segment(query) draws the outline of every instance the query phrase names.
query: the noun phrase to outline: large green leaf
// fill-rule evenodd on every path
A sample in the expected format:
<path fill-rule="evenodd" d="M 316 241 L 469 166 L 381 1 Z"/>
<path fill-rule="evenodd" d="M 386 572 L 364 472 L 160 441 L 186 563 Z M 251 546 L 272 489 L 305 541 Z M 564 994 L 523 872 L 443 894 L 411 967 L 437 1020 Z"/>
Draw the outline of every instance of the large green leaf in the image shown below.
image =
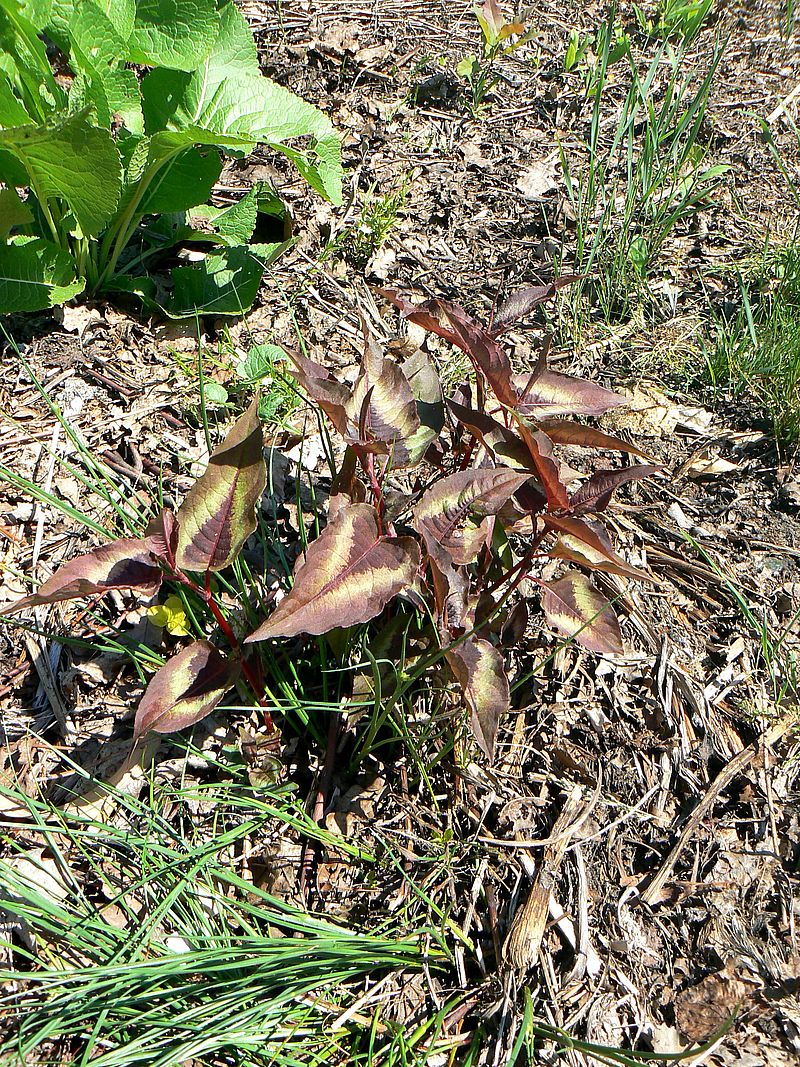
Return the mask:
<path fill-rule="evenodd" d="M 220 20 L 213 0 L 137 0 L 135 17 L 128 44 L 127 58 L 138 64 L 170 68 L 183 71 L 196 70 L 214 46 L 218 33 Z"/>
<path fill-rule="evenodd" d="M 0 314 L 41 310 L 63 303 L 81 292 L 86 284 L 84 279 L 75 277 L 75 266 L 71 256 L 54 243 L 40 238 L 19 237 L 4 245 L 0 245 Z"/>
<path fill-rule="evenodd" d="M 186 211 L 207 201 L 221 173 L 222 161 L 219 151 L 213 147 L 204 146 L 199 148 L 192 147 L 185 150 L 158 170 L 153 180 L 148 184 L 146 192 L 139 206 L 139 212 L 143 214 L 159 214 Z"/>
<path fill-rule="evenodd" d="M 165 310 L 173 318 L 193 317 L 197 314 L 241 315 L 250 309 L 257 295 L 264 269 L 272 261 L 287 247 L 287 243 L 271 245 L 238 246 L 223 249 L 218 253 L 208 255 L 196 266 L 175 268 L 172 273 L 174 284 L 173 298 Z"/>
<path fill-rule="evenodd" d="M 243 16 L 232 3 L 225 3 L 220 12 L 220 31 L 213 49 L 197 70 L 190 74 L 164 69 L 154 70 L 143 80 L 142 87 L 146 129 L 154 138 L 154 144 L 175 149 L 194 143 L 215 144 L 222 148 L 250 150 L 257 142 L 265 142 L 291 158 L 314 187 L 335 202 L 341 199 L 341 164 L 339 143 L 328 118 L 319 110 L 260 74 L 251 34 Z M 310 150 L 303 152 L 285 147 L 284 142 L 299 137 L 312 137 Z"/>
<path fill-rule="evenodd" d="M 246 539 L 256 528 L 255 510 L 266 485 L 266 469 L 263 454 L 263 436 L 258 414 L 257 397 L 211 455 L 207 469 L 190 490 L 177 514 L 178 532 L 176 558 L 179 568 L 195 571 L 218 571 L 231 563 Z"/>
<path fill-rule="evenodd" d="M 21 126 L 0 131 L 0 145 L 15 155 L 25 167 L 37 196 L 43 201 L 56 197 L 63 198 L 69 206 L 84 235 L 95 235 L 102 231 L 116 209 L 121 191 L 122 173 L 121 158 L 110 131 L 93 126 L 84 112 L 60 118 L 43 126 Z"/>
<path fill-rule="evenodd" d="M 0 57 L 3 61 L 3 67 L 10 75 L 29 113 L 42 120 L 55 109 L 64 105 L 67 96 L 55 81 L 43 42 L 39 37 L 38 29 L 19 0 L 0 0 Z"/>
<path fill-rule="evenodd" d="M 15 189 L 11 188 L 0 189 L 0 240 L 5 241 L 11 230 L 15 227 L 24 225 L 32 220 L 33 216 L 29 206 L 22 202 Z"/>
<path fill-rule="evenodd" d="M 34 121 L 28 114 L 22 103 L 14 93 L 7 75 L 0 73 L 0 127 L 28 125 Z"/>

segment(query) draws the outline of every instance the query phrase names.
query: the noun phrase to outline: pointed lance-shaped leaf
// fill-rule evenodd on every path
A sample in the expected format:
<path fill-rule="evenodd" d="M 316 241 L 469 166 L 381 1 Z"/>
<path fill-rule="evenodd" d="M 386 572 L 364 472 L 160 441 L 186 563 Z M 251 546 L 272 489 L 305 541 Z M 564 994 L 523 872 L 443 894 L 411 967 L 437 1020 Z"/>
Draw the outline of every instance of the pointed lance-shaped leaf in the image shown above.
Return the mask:
<path fill-rule="evenodd" d="M 211 454 L 207 469 L 191 488 L 177 514 L 178 532 L 176 562 L 181 569 L 201 572 L 221 570 L 233 561 L 247 538 L 256 528 L 256 508 L 266 487 L 266 467 L 263 454 L 263 434 L 258 415 L 258 396 L 236 422 L 221 444 Z"/>
<path fill-rule="evenodd" d="M 623 650 L 619 622 L 610 604 L 581 572 L 569 571 L 561 579 L 543 585 L 542 608 L 548 623 L 565 636 L 592 651 L 609 654 L 621 654 Z"/>
<path fill-rule="evenodd" d="M 552 443 L 547 435 L 536 428 L 516 412 L 511 410 L 516 421 L 522 438 L 531 456 L 546 496 L 549 507 L 555 510 L 564 510 L 569 507 L 570 500 L 568 490 L 561 477 L 561 466 L 554 457 Z"/>
<path fill-rule="evenodd" d="M 614 407 L 626 404 L 627 400 L 610 390 L 589 381 L 551 371 L 544 366 L 540 366 L 531 374 L 514 375 L 514 383 L 519 395 L 516 410 L 522 415 L 536 419 L 565 414 L 599 416 Z"/>
<path fill-rule="evenodd" d="M 557 420 L 544 419 L 536 421 L 538 428 L 548 435 L 552 443 L 587 448 L 606 448 L 623 452 L 643 458 L 648 458 L 646 453 L 634 445 L 615 436 L 604 433 L 591 426 L 566 420 Z"/>
<path fill-rule="evenodd" d="M 265 623 L 246 639 L 247 643 L 278 637 L 290 637 L 302 633 L 319 635 L 338 627 L 345 627 L 368 621 L 379 614 L 390 600 L 413 584 L 420 565 L 419 545 L 412 537 L 386 537 L 379 532 L 375 509 L 366 503 L 340 506 L 333 520 L 308 548 L 305 556 L 296 567 L 292 589 Z"/>
<path fill-rule="evenodd" d="M 553 298 L 560 289 L 580 279 L 579 275 L 569 274 L 556 279 L 546 285 L 525 288 L 511 294 L 500 304 L 493 317 L 490 332 L 492 336 L 496 336 L 508 329 L 512 324 L 529 313 L 534 308 L 541 303 Z"/>
<path fill-rule="evenodd" d="M 424 494 L 414 509 L 413 525 L 423 537 L 430 549 L 432 542 L 442 547 L 458 565 L 473 560 L 479 546 L 473 532 L 466 525 L 469 518 L 480 520 L 497 513 L 511 496 L 528 481 L 529 475 L 525 472 L 518 472 L 505 467 L 475 469 L 457 472 L 438 481 Z"/>
<path fill-rule="evenodd" d="M 174 567 L 178 541 L 178 527 L 175 515 L 170 509 L 164 508 L 155 519 L 150 522 L 145 533 L 145 539 L 154 556 L 158 559 L 163 561 L 171 567 Z"/>
<path fill-rule="evenodd" d="M 287 354 L 294 365 L 296 378 L 304 391 L 328 416 L 335 429 L 344 437 L 348 432 L 348 419 L 347 406 L 350 396 L 350 390 L 337 380 L 326 368 L 298 352 L 289 350 Z"/>
<path fill-rule="evenodd" d="M 458 403 L 449 399 L 448 406 L 455 417 L 466 429 L 476 437 L 487 451 L 501 464 L 516 469 L 534 471 L 534 464 L 529 450 L 517 434 L 487 414 Z"/>
<path fill-rule="evenodd" d="M 508 711 L 510 703 L 509 685 L 502 655 L 489 641 L 473 635 L 445 652 L 446 659 L 462 689 L 470 714 L 471 729 L 478 744 L 490 760 L 493 758 L 499 725 Z"/>
<path fill-rule="evenodd" d="M 561 516 L 546 514 L 541 517 L 547 526 L 562 533 L 559 542 L 548 552 L 552 557 L 568 560 L 591 569 L 639 580 L 652 581 L 652 577 L 645 571 L 629 565 L 614 549 L 605 529 L 597 523 L 567 515 Z"/>
<path fill-rule="evenodd" d="M 38 588 L 37 592 L 25 597 L 2 609 L 1 614 L 10 614 L 36 606 L 105 593 L 111 590 L 129 588 L 150 597 L 159 589 L 162 579 L 162 572 L 146 539 L 126 538 L 113 541 L 75 558 L 58 568 L 52 576 Z"/>
<path fill-rule="evenodd" d="M 629 467 L 613 470 L 601 470 L 592 475 L 572 496 L 570 510 L 574 513 L 579 514 L 589 511 L 601 512 L 606 508 L 615 490 L 625 483 L 646 478 L 657 472 L 660 468 L 654 465 L 640 464 Z"/>
<path fill-rule="evenodd" d="M 409 384 L 399 366 L 383 354 L 375 342 L 367 336 L 365 328 L 365 348 L 361 370 L 347 405 L 349 424 L 347 439 L 354 446 L 363 442 L 368 448 L 373 441 L 385 446 L 380 451 L 391 456 L 391 466 L 398 468 L 413 465 L 421 459 L 431 438 L 412 444 L 420 425 L 416 401 Z"/>
<path fill-rule="evenodd" d="M 512 367 L 506 351 L 489 333 L 480 321 L 471 316 L 458 305 L 452 302 L 440 299 L 433 299 L 416 306 L 394 291 L 383 290 L 382 294 L 398 307 L 405 318 L 442 337 L 467 353 L 482 373 L 500 402 L 513 407 L 518 397 L 512 379 Z"/>
<path fill-rule="evenodd" d="M 165 663 L 152 678 L 140 702 L 135 718 L 134 735 L 137 739 L 148 732 L 169 733 L 191 726 L 206 717 L 220 702 L 230 688 L 234 685 L 240 669 L 238 663 L 224 656 L 209 641 L 201 640 L 193 643 Z"/>

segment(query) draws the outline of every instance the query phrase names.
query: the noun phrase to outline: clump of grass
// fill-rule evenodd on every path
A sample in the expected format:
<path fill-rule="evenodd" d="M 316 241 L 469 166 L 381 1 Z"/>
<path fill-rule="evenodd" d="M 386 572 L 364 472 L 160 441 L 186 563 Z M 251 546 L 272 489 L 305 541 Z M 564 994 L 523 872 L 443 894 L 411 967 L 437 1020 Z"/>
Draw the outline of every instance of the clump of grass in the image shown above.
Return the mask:
<path fill-rule="evenodd" d="M 726 388 L 736 397 L 748 396 L 752 405 L 763 413 L 780 448 L 790 454 L 800 449 L 800 245 L 795 238 L 782 249 L 766 252 L 759 268 L 750 279 L 739 277 L 741 303 L 737 314 L 728 318 L 718 318 L 705 344 L 706 374 L 712 385 Z"/>
<path fill-rule="evenodd" d="M 383 245 L 396 222 L 398 214 L 405 202 L 408 191 L 408 181 L 404 180 L 398 189 L 376 196 L 375 185 L 369 190 L 357 221 L 346 231 L 341 240 L 341 250 L 344 257 L 351 266 L 363 270 L 371 258 Z"/>

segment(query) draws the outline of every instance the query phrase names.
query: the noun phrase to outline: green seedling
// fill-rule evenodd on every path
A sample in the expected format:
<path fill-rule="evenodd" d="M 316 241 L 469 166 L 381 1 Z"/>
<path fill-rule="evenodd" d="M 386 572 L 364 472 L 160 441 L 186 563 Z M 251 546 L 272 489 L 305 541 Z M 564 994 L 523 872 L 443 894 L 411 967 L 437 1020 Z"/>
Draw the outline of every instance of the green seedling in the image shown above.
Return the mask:
<path fill-rule="evenodd" d="M 472 8 L 482 31 L 480 56 L 474 54 L 464 57 L 457 66 L 457 73 L 466 80 L 469 91 L 470 107 L 473 114 L 477 116 L 483 108 L 486 97 L 497 83 L 493 65 L 498 56 L 508 55 L 533 38 L 534 31 L 527 31 L 523 23 L 516 21 L 508 21 L 501 10 L 497 0 L 484 0 L 483 4 Z"/>

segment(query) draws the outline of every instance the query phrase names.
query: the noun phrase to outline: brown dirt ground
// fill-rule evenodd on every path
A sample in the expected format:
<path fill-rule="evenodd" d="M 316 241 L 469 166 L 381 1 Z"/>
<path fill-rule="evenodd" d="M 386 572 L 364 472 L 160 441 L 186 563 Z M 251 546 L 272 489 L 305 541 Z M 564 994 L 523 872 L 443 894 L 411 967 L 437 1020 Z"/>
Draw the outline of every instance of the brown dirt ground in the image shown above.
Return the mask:
<path fill-rule="evenodd" d="M 355 782 L 335 773 L 328 801 L 328 824 L 399 848 L 412 877 L 422 877 L 427 842 L 451 832 L 451 862 L 437 867 L 455 921 L 479 946 L 474 956 L 397 1003 L 409 1024 L 458 987 L 471 992 L 468 1014 L 451 1025 L 465 1034 L 484 1021 L 502 1056 L 522 985 L 529 985 L 539 1016 L 595 1041 L 672 1051 L 705 1037 L 738 1002 L 743 1008 L 733 1031 L 709 1057 L 710 1062 L 750 1067 L 795 1063 L 800 1046 L 797 924 L 800 883 L 800 742 L 774 700 L 759 641 L 730 588 L 794 650 L 800 597 L 800 518 L 790 493 L 793 465 L 777 456 L 755 413 L 722 403 L 710 413 L 706 394 L 662 396 L 674 360 L 698 356 L 696 333 L 712 305 L 735 299 L 734 266 L 757 254 L 766 233 L 786 234 L 795 219 L 755 120 L 772 112 L 800 81 L 799 38 L 780 34 L 781 8 L 768 2 L 719 4 L 715 29 L 729 38 L 712 95 L 705 135 L 715 161 L 732 166 L 718 197 L 660 254 L 647 324 L 590 325 L 577 346 L 555 345 L 558 366 L 642 393 L 645 407 L 619 426 L 666 467 L 664 475 L 625 495 L 610 518 L 621 546 L 660 580 L 651 590 L 630 586 L 620 594 L 628 654 L 614 665 L 572 648 L 560 650 L 519 694 L 516 711 L 503 730 L 497 767 L 438 765 L 435 809 L 410 768 L 379 765 Z M 507 290 L 552 277 L 554 251 L 572 240 L 556 149 L 585 137 L 588 112 L 578 76 L 564 74 L 562 58 L 569 29 L 595 26 L 601 9 L 541 4 L 530 17 L 540 31 L 534 44 L 501 64 L 502 77 L 481 120 L 469 116 L 453 72 L 457 60 L 478 45 L 469 3 L 335 0 L 288 3 L 245 3 L 262 50 L 264 71 L 323 108 L 345 136 L 346 204 L 336 211 L 318 202 L 281 161 L 265 153 L 228 169 L 221 195 L 234 195 L 256 177 L 271 176 L 291 207 L 299 242 L 277 266 L 248 322 L 228 324 L 233 345 L 292 339 L 287 297 L 311 352 L 343 370 L 353 366 L 359 307 L 373 307 L 391 333 L 393 317 L 369 287 L 387 285 L 454 298 L 483 313 Z M 147 505 L 149 477 L 163 467 L 169 493 L 186 489 L 188 464 L 203 456 L 190 376 L 180 366 L 197 358 L 196 327 L 152 325 L 104 307 L 78 338 L 47 315 L 11 326 L 30 367 L 90 446 Z M 125 670 L 91 671 L 91 654 L 63 650 L 50 660 L 59 704 L 74 725 L 71 753 L 101 777 L 124 757 L 138 687 Z M 98 515 L 108 512 L 69 475 L 50 467 L 48 448 L 67 458 L 71 449 L 11 348 L 5 348 L 0 383 L 0 457 L 13 471 Z M 57 717 L 39 685 L 48 653 L 4 627 L 0 631 L 0 701 L 7 738 L 0 765 L 40 784 L 53 769 L 26 730 L 59 739 Z M 0 542 L 8 597 L 19 571 L 41 578 L 88 540 L 49 505 L 32 506 L 22 490 L 0 486 Z M 314 899 L 322 909 L 369 925 L 402 893 L 402 879 L 371 893 L 359 889 L 359 873 L 333 854 L 319 858 Z M 356 222 L 369 190 L 391 194 L 405 181 L 409 192 L 385 247 L 363 264 L 345 242 L 319 262 L 324 243 Z M 501 976 L 498 950 L 532 888 L 552 916 L 539 949 Z M 542 628 L 516 669 L 545 660 L 554 642 Z M 798 165 L 797 144 L 779 120 L 773 128 L 792 168 Z M 532 199 L 517 184 L 534 168 L 551 182 Z M 713 28 L 694 45 L 698 68 L 709 61 Z M 207 321 L 201 341 L 213 347 L 225 324 Z M 533 335 L 521 331 L 515 358 L 524 363 Z M 56 633 L 64 623 L 55 611 L 47 623 Z M 667 279 L 678 296 L 659 296 Z M 214 374 L 229 381 L 224 361 Z"/>

